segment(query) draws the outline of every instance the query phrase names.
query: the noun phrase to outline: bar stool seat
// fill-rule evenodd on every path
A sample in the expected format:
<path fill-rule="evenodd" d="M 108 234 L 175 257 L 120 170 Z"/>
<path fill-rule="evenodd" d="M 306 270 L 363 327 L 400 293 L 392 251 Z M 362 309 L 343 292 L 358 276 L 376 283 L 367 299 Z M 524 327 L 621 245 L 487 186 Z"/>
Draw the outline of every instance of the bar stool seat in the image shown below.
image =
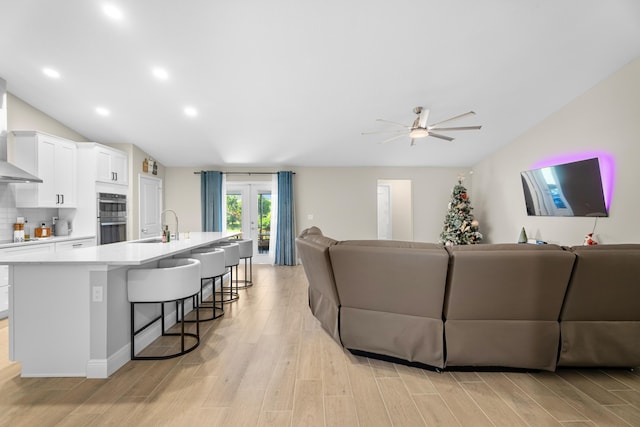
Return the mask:
<path fill-rule="evenodd" d="M 224 314 L 222 303 L 220 306 L 216 305 L 216 281 L 219 277 L 222 285 L 223 277 L 226 272 L 225 259 L 225 252 L 221 249 L 210 247 L 200 248 L 195 249 L 189 253 L 175 255 L 174 258 L 191 258 L 199 260 L 201 264 L 200 297 L 199 310 L 211 309 L 211 317 L 199 317 L 199 321 L 207 321 L 216 319 L 222 317 Z M 212 301 L 204 301 L 204 290 L 208 284 L 212 284 Z M 194 322 L 194 320 L 185 320 L 185 322 Z"/>
<path fill-rule="evenodd" d="M 237 243 L 232 243 L 225 241 L 217 242 L 210 246 L 211 247 L 224 250 L 225 258 L 225 267 L 230 269 L 230 279 L 228 288 L 224 286 L 224 280 L 221 285 L 221 289 L 218 293 L 221 297 L 222 303 L 227 303 L 235 301 L 239 299 L 238 286 L 236 282 L 235 291 L 233 287 L 234 283 L 234 268 L 236 277 L 237 276 L 238 266 L 240 257 L 239 246 Z"/>
<path fill-rule="evenodd" d="M 198 316 L 198 295 L 200 291 L 201 263 L 197 259 L 187 258 L 171 258 L 160 260 L 158 268 L 130 269 L 127 274 L 127 288 L 131 311 L 130 316 L 131 360 L 159 360 L 172 358 L 188 353 L 197 347 L 200 341 L 199 324 L 196 325 L 196 334 L 185 332 L 185 322 L 181 321 L 181 333 L 175 333 L 165 332 L 164 303 L 169 302 L 175 302 L 181 304 L 183 314 L 185 300 L 195 297 L 196 316 Z M 161 321 L 162 336 L 181 336 L 181 351 L 172 354 L 159 356 L 136 356 L 134 337 L 159 320 Z M 136 330 L 135 325 L 135 306 L 141 304 L 161 304 L 161 314 Z M 196 341 L 190 346 L 185 348 L 185 337 L 192 337 Z"/>
<path fill-rule="evenodd" d="M 241 281 L 239 278 L 236 278 L 236 283 L 238 283 L 238 289 L 245 289 L 249 287 L 253 286 L 252 275 L 252 268 L 253 246 L 253 240 L 249 239 L 230 239 L 229 242 L 232 243 L 237 243 L 239 246 L 239 256 L 240 260 L 244 260 L 244 277 Z M 247 275 L 247 264 L 249 260 L 249 275 Z"/>

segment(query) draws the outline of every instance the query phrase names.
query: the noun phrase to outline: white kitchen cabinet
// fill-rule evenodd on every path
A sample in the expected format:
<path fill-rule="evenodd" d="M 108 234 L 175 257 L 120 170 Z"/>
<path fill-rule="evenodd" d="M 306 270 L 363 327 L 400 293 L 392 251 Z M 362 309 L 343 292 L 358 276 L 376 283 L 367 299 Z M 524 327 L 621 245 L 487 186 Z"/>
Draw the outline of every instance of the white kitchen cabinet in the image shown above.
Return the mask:
<path fill-rule="evenodd" d="M 76 164 L 77 150 L 76 145 L 73 141 L 34 131 L 14 131 L 14 139 L 12 163 L 42 179 L 43 183 L 26 183 L 15 186 L 16 200 L 16 207 L 23 208 L 27 207 L 70 208 L 76 207 Z"/>
<path fill-rule="evenodd" d="M 55 247 L 54 243 L 36 243 L 38 244 L 25 245 L 21 245 L 13 247 L 5 248 L 0 249 L 0 253 L 8 255 L 21 254 L 27 255 L 28 254 L 46 253 L 55 251 Z"/>
<path fill-rule="evenodd" d="M 83 239 L 73 240 L 61 242 L 55 242 L 55 252 L 59 252 L 64 251 L 89 247 L 96 246 L 96 238 L 90 238 L 88 239 Z"/>
<path fill-rule="evenodd" d="M 8 282 L 8 265 L 0 265 L 0 319 L 8 316 L 9 301 L 9 297 L 8 293 L 9 289 Z M 54 250 L 54 244 L 50 243 L 46 244 L 26 245 L 0 249 L 0 254 L 27 254 L 53 252 Z"/>
<path fill-rule="evenodd" d="M 8 265 L 0 265 L 0 319 L 4 318 L 8 316 L 8 305 L 9 301 L 8 292 Z"/>
<path fill-rule="evenodd" d="M 6 247 L 0 249 L 0 256 L 3 254 L 32 254 L 54 252 L 59 252 L 87 247 L 96 246 L 96 238 L 82 238 L 84 239 L 67 240 L 59 242 L 43 243 L 36 243 L 27 245 L 21 244 L 14 247 Z M 8 265 L 0 265 L 0 319 L 8 316 L 9 297 L 8 294 Z"/>
<path fill-rule="evenodd" d="M 128 185 L 128 157 L 124 152 L 108 147 L 96 144 L 94 150 L 95 150 L 96 166 L 96 181 L 115 184 Z"/>

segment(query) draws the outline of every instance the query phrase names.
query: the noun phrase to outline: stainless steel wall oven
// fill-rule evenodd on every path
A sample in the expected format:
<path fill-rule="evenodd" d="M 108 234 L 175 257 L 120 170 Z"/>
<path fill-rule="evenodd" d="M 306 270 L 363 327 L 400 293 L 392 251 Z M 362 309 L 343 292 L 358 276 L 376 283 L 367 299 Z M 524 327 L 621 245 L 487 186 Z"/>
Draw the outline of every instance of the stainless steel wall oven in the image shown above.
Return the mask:
<path fill-rule="evenodd" d="M 112 243 L 126 241 L 126 232 L 127 206 L 126 195 L 109 193 L 97 193 L 97 240 L 99 245 Z"/>

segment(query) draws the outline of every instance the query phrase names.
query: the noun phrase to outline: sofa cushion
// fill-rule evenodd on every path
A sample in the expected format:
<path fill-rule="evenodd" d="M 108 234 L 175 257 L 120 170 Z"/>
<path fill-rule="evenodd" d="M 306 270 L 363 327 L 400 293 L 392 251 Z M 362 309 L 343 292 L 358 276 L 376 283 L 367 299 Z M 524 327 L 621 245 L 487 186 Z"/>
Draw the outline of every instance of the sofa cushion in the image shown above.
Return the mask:
<path fill-rule="evenodd" d="M 448 263 L 448 255 L 441 245 L 420 244 L 412 242 L 397 242 L 387 241 L 381 244 L 369 244 L 361 242 L 341 242 L 330 247 L 329 251 L 339 297 L 343 306 L 377 311 L 429 317 L 441 320 Z M 424 245 L 427 249 L 419 248 Z"/>
<path fill-rule="evenodd" d="M 476 320 L 548 320 L 557 321 L 575 258 L 573 254 L 558 247 L 541 249 L 536 245 L 527 245 L 530 250 L 494 249 L 488 250 L 455 250 L 451 252 L 451 263 L 448 280 L 444 314 L 445 319 Z"/>
<path fill-rule="evenodd" d="M 628 244 L 626 245 L 605 245 L 572 247 L 571 251 L 577 255 L 574 271 L 568 287 L 566 296 L 561 315 L 561 320 L 640 321 L 640 244 Z"/>

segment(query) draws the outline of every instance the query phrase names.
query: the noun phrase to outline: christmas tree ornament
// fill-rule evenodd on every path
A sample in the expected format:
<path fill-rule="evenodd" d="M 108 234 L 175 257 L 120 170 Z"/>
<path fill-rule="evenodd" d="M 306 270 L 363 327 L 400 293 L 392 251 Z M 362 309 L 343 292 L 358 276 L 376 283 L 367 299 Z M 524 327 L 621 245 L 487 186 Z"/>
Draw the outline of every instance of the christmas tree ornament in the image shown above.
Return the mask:
<path fill-rule="evenodd" d="M 586 235 L 585 238 L 583 245 L 587 246 L 596 245 L 599 243 L 597 241 L 593 239 L 593 233 L 590 233 Z"/>

